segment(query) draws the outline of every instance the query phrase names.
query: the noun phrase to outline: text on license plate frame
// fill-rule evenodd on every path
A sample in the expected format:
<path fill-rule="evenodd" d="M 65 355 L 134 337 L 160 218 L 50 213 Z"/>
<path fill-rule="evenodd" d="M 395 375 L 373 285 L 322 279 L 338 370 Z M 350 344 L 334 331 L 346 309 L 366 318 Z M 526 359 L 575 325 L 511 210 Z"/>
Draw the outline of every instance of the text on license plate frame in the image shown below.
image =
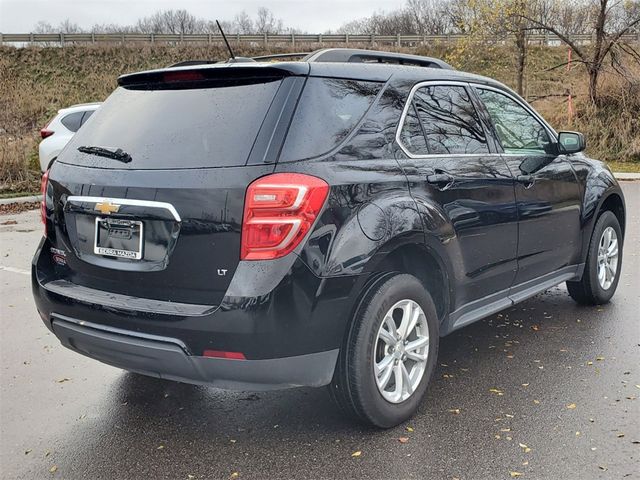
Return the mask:
<path fill-rule="evenodd" d="M 142 221 L 134 220 L 124 220 L 101 217 L 96 217 L 95 222 L 94 245 L 94 254 L 136 260 L 142 259 L 142 254 L 144 238 L 144 225 Z M 116 225 L 120 224 L 125 228 L 137 227 L 139 232 L 139 241 L 137 251 L 101 246 L 98 245 L 101 222 L 108 222 Z"/>

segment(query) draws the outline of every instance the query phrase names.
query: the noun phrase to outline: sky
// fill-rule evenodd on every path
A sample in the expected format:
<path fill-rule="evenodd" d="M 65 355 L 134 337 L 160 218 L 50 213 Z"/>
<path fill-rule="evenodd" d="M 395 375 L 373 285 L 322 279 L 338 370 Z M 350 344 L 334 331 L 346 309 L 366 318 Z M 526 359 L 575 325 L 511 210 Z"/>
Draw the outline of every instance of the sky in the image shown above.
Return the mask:
<path fill-rule="evenodd" d="M 20 0 L 0 0 L 0 33 L 29 33 L 39 20 L 55 25 L 68 18 L 85 29 L 95 24 L 132 24 L 139 18 L 149 15 L 159 10 L 172 9 L 185 9 L 196 16 L 211 19 L 229 20 L 244 9 L 252 18 L 260 7 L 264 6 L 270 9 L 277 18 L 281 18 L 286 26 L 294 27 L 310 33 L 322 33 L 328 30 L 333 30 L 351 20 L 367 16 L 380 10 L 388 11 L 401 7 L 405 0 L 216 0 Z"/>

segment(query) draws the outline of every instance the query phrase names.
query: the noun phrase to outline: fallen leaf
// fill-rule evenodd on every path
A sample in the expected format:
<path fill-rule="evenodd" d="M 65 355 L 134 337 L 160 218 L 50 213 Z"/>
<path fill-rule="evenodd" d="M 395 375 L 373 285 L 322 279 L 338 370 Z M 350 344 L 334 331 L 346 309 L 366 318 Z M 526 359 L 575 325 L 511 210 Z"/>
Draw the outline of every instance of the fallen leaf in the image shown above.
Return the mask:
<path fill-rule="evenodd" d="M 607 469 L 607 467 L 602 465 L 600 465 L 597 467 L 601 470 L 606 471 Z"/>
<path fill-rule="evenodd" d="M 236 443 L 237 441 L 238 440 L 232 439 L 230 439 L 230 443 Z"/>
<path fill-rule="evenodd" d="M 164 445 L 159 445 L 157 448 L 157 450 L 159 450 L 164 449 Z"/>
<path fill-rule="evenodd" d="M 409 432 L 413 432 L 414 430 L 412 427 L 408 426 L 407 425 L 406 430 Z"/>
<path fill-rule="evenodd" d="M 534 404 L 540 404 L 540 401 L 535 399 L 533 401 Z"/>
<path fill-rule="evenodd" d="M 531 384 L 527 383 L 522 384 L 523 387 L 527 387 Z"/>
<path fill-rule="evenodd" d="M 239 477 L 239 473 L 238 472 L 234 472 L 232 473 L 231 474 L 229 478 L 231 479 L 234 479 Z"/>
<path fill-rule="evenodd" d="M 29 449 L 25 451 L 25 455 L 28 455 L 32 450 L 33 449 Z"/>
<path fill-rule="evenodd" d="M 65 378 L 63 378 L 55 381 L 58 383 L 62 383 L 72 380 L 69 378 L 63 377 Z"/>
<path fill-rule="evenodd" d="M 494 388 L 490 388 L 489 391 L 490 392 L 495 394 L 502 397 L 503 393 L 501 390 Z"/>
<path fill-rule="evenodd" d="M 453 414 L 460 414 L 460 409 L 456 409 L 458 408 L 454 409 L 449 409 L 448 411 Z"/>
<path fill-rule="evenodd" d="M 515 471 L 511 471 L 509 472 L 511 477 L 514 478 L 522 476 L 522 473 Z"/>
<path fill-rule="evenodd" d="M 50 473 L 54 473 L 56 472 L 58 467 L 56 466 L 58 465 L 54 465 L 49 469 Z"/>
<path fill-rule="evenodd" d="M 567 409 L 574 409 L 576 408 L 576 404 L 575 403 L 571 403 L 566 406 Z"/>
<path fill-rule="evenodd" d="M 503 428 L 499 430 L 502 432 L 509 432 L 512 430 L 509 428 Z"/>
<path fill-rule="evenodd" d="M 351 454 L 352 457 L 360 457 L 362 453 L 361 451 L 356 451 Z"/>
<path fill-rule="evenodd" d="M 534 331 L 539 331 L 540 329 L 538 325 L 534 325 L 530 328 Z"/>
<path fill-rule="evenodd" d="M 404 444 L 408 442 L 409 440 L 409 438 L 407 437 L 399 437 L 399 442 Z"/>
<path fill-rule="evenodd" d="M 626 435 L 623 433 L 618 433 L 617 436 L 618 438 L 622 438 Z"/>
<path fill-rule="evenodd" d="M 596 360 L 599 361 L 604 361 L 605 359 L 605 357 L 601 356 L 596 357 Z"/>

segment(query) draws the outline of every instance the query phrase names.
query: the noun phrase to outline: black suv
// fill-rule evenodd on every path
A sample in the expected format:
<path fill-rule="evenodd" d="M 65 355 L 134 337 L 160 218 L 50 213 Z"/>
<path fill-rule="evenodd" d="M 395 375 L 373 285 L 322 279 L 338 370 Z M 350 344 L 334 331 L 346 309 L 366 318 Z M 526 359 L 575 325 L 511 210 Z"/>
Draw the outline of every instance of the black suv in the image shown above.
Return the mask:
<path fill-rule="evenodd" d="M 227 388 L 253 390 L 326 385 L 340 407 L 360 420 L 386 428 L 411 417 L 424 394 L 437 359 L 439 337 L 566 281 L 569 293 L 579 303 L 600 304 L 610 300 L 619 280 L 626 210 L 621 189 L 605 164 L 583 156 L 584 138 L 576 132 L 555 132 L 527 103 L 503 85 L 491 79 L 456 71 L 438 59 L 360 50 L 332 49 L 314 52 L 302 60 L 275 63 L 244 61 L 176 67 L 121 76 L 115 91 L 70 142 L 43 178 L 45 234 L 33 260 L 32 281 L 36 305 L 45 324 L 67 348 L 125 370 L 168 379 Z"/>

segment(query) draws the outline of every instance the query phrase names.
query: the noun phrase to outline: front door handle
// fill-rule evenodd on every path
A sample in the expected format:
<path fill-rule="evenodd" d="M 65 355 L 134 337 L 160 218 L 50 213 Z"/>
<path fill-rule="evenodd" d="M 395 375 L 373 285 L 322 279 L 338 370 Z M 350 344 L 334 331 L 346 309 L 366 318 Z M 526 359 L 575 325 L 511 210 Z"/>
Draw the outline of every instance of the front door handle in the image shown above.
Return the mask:
<path fill-rule="evenodd" d="M 455 180 L 453 176 L 445 172 L 441 171 L 437 171 L 436 173 L 430 174 L 426 176 L 427 182 L 434 185 L 441 190 L 447 189 L 453 184 Z"/>
<path fill-rule="evenodd" d="M 533 175 L 527 174 L 525 175 L 518 175 L 516 178 L 517 181 L 522 184 L 526 188 L 530 188 L 535 182 L 535 178 Z"/>

